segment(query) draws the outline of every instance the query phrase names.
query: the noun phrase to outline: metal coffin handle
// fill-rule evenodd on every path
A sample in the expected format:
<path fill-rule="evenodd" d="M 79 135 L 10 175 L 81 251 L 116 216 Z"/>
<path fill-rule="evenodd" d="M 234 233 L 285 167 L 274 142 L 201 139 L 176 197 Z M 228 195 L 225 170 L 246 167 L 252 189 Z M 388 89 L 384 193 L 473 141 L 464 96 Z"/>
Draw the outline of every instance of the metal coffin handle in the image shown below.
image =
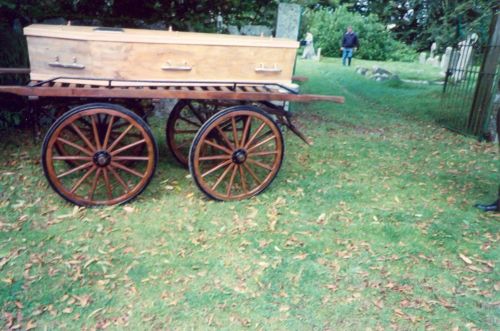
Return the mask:
<path fill-rule="evenodd" d="M 185 61 L 183 65 L 177 66 L 171 65 L 171 63 L 170 62 L 166 62 L 166 65 L 162 66 L 161 69 L 165 71 L 190 71 L 192 70 L 192 66 L 189 66 Z"/>
<path fill-rule="evenodd" d="M 259 64 L 261 65 L 255 68 L 255 72 L 260 73 L 279 73 L 283 70 L 280 68 L 279 69 L 275 63 L 274 66 L 270 68 L 266 67 L 265 68 L 263 64 Z"/>
<path fill-rule="evenodd" d="M 61 63 L 58 55 L 56 57 L 54 62 L 50 62 L 49 65 L 51 67 L 55 67 L 73 69 L 78 69 L 80 70 L 85 69 L 85 65 L 78 63 L 77 62 L 77 58 L 75 57 L 73 57 L 73 63 L 67 64 L 69 63 Z"/>

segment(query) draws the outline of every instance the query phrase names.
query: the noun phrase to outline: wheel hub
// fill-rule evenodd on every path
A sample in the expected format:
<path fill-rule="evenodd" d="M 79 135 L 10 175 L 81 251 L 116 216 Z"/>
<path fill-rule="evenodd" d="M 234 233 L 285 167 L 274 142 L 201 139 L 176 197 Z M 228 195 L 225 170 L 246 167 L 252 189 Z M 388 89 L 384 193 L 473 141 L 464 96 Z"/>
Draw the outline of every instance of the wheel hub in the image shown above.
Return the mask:
<path fill-rule="evenodd" d="M 232 156 L 232 161 L 237 164 L 241 164 L 245 162 L 247 158 L 247 153 L 246 151 L 242 149 L 239 149 L 235 151 Z"/>
<path fill-rule="evenodd" d="M 93 161 L 96 165 L 100 167 L 104 167 L 110 164 L 111 162 L 111 155 L 106 151 L 99 151 L 94 154 Z"/>

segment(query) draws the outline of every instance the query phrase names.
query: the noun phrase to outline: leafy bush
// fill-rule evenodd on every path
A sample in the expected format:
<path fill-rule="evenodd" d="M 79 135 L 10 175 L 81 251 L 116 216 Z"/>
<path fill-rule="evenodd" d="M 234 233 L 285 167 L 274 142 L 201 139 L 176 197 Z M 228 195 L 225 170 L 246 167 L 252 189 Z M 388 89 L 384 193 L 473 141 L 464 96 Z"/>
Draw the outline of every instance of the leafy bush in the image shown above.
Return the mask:
<path fill-rule="evenodd" d="M 358 34 L 360 46 L 356 54 L 360 59 L 376 60 L 413 61 L 416 57 L 415 51 L 408 46 L 395 40 L 391 34 L 375 15 L 361 16 L 360 14 L 349 12 L 346 7 L 341 6 L 334 11 L 326 9 L 322 9 L 306 12 L 306 22 L 308 22 L 308 30 L 314 35 L 314 42 L 316 47 L 321 47 L 323 56 L 339 56 L 342 37 L 348 26 L 352 26 L 354 31 Z"/>

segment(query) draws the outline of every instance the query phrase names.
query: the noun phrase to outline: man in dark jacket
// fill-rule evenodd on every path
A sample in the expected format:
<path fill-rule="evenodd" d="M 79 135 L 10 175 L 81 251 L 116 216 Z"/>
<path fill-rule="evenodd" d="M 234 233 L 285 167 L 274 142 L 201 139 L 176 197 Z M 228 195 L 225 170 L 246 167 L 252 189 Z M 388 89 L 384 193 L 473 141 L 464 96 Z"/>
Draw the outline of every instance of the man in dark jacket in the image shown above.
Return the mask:
<path fill-rule="evenodd" d="M 347 31 L 344 35 L 342 41 L 342 48 L 341 46 L 342 53 L 342 63 L 345 67 L 346 63 L 346 59 L 349 66 L 351 65 L 351 61 L 353 54 L 354 50 L 355 52 L 359 46 L 358 38 L 357 36 L 353 31 L 351 26 L 347 27 Z"/>

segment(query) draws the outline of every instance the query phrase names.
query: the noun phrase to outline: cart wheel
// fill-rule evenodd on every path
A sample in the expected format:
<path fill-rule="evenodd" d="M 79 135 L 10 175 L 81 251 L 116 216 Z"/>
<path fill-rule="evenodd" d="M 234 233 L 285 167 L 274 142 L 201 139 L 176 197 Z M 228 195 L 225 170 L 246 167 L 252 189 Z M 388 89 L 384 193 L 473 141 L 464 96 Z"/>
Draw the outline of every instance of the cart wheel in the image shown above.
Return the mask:
<path fill-rule="evenodd" d="M 271 117 L 257 107 L 251 106 L 234 106 L 221 111 L 205 122 L 198 132 L 190 148 L 189 163 L 190 172 L 200 190 L 211 198 L 219 200 L 241 200 L 258 194 L 269 186 L 277 174 L 281 166 L 284 153 L 284 144 L 281 132 Z"/>
<path fill-rule="evenodd" d="M 180 100 L 174 107 L 171 112 L 167 121 L 166 130 L 166 138 L 168 147 L 177 161 L 184 167 L 188 168 L 188 162 L 189 148 L 199 128 L 214 114 L 220 109 L 216 102 L 210 102 L 203 100 Z"/>
<path fill-rule="evenodd" d="M 120 133 L 120 129 L 127 125 L 128 122 L 122 119 L 118 119 L 114 121 L 110 134 L 110 139 L 114 139 L 118 137 Z M 56 112 L 56 119 L 60 117 L 69 111 L 76 111 L 76 109 L 80 109 L 87 108 L 94 105 L 103 105 L 100 103 L 90 103 L 92 104 L 87 104 L 68 109 L 59 108 Z M 106 130 L 107 125 L 106 121 L 107 115 L 105 114 L 96 114 L 96 125 L 99 131 Z M 92 126 L 90 122 L 82 118 L 83 125 L 80 129 L 87 135 L 92 135 Z M 59 155 L 64 156 L 68 155 L 66 151 L 67 145 L 57 141 L 55 146 Z M 133 155 L 140 155 L 146 146 L 142 144 L 132 148 L 130 152 Z M 134 109 L 134 113 L 142 118 L 147 123 L 147 118 L 146 114 L 142 108 L 136 107 Z M 78 164 L 78 162 L 73 160 L 66 160 L 64 161 L 70 165 Z M 126 165 L 135 162 L 133 161 L 126 161 Z"/>
<path fill-rule="evenodd" d="M 103 104 L 91 104 L 75 108 L 66 113 L 52 125 L 45 137 L 42 149 L 42 161 L 44 172 L 52 188 L 65 199 L 75 204 L 88 206 L 95 205 L 110 205 L 127 202 L 135 197 L 144 190 L 152 178 L 155 170 L 158 157 L 157 146 L 150 128 L 139 116 L 121 105 Z"/>

